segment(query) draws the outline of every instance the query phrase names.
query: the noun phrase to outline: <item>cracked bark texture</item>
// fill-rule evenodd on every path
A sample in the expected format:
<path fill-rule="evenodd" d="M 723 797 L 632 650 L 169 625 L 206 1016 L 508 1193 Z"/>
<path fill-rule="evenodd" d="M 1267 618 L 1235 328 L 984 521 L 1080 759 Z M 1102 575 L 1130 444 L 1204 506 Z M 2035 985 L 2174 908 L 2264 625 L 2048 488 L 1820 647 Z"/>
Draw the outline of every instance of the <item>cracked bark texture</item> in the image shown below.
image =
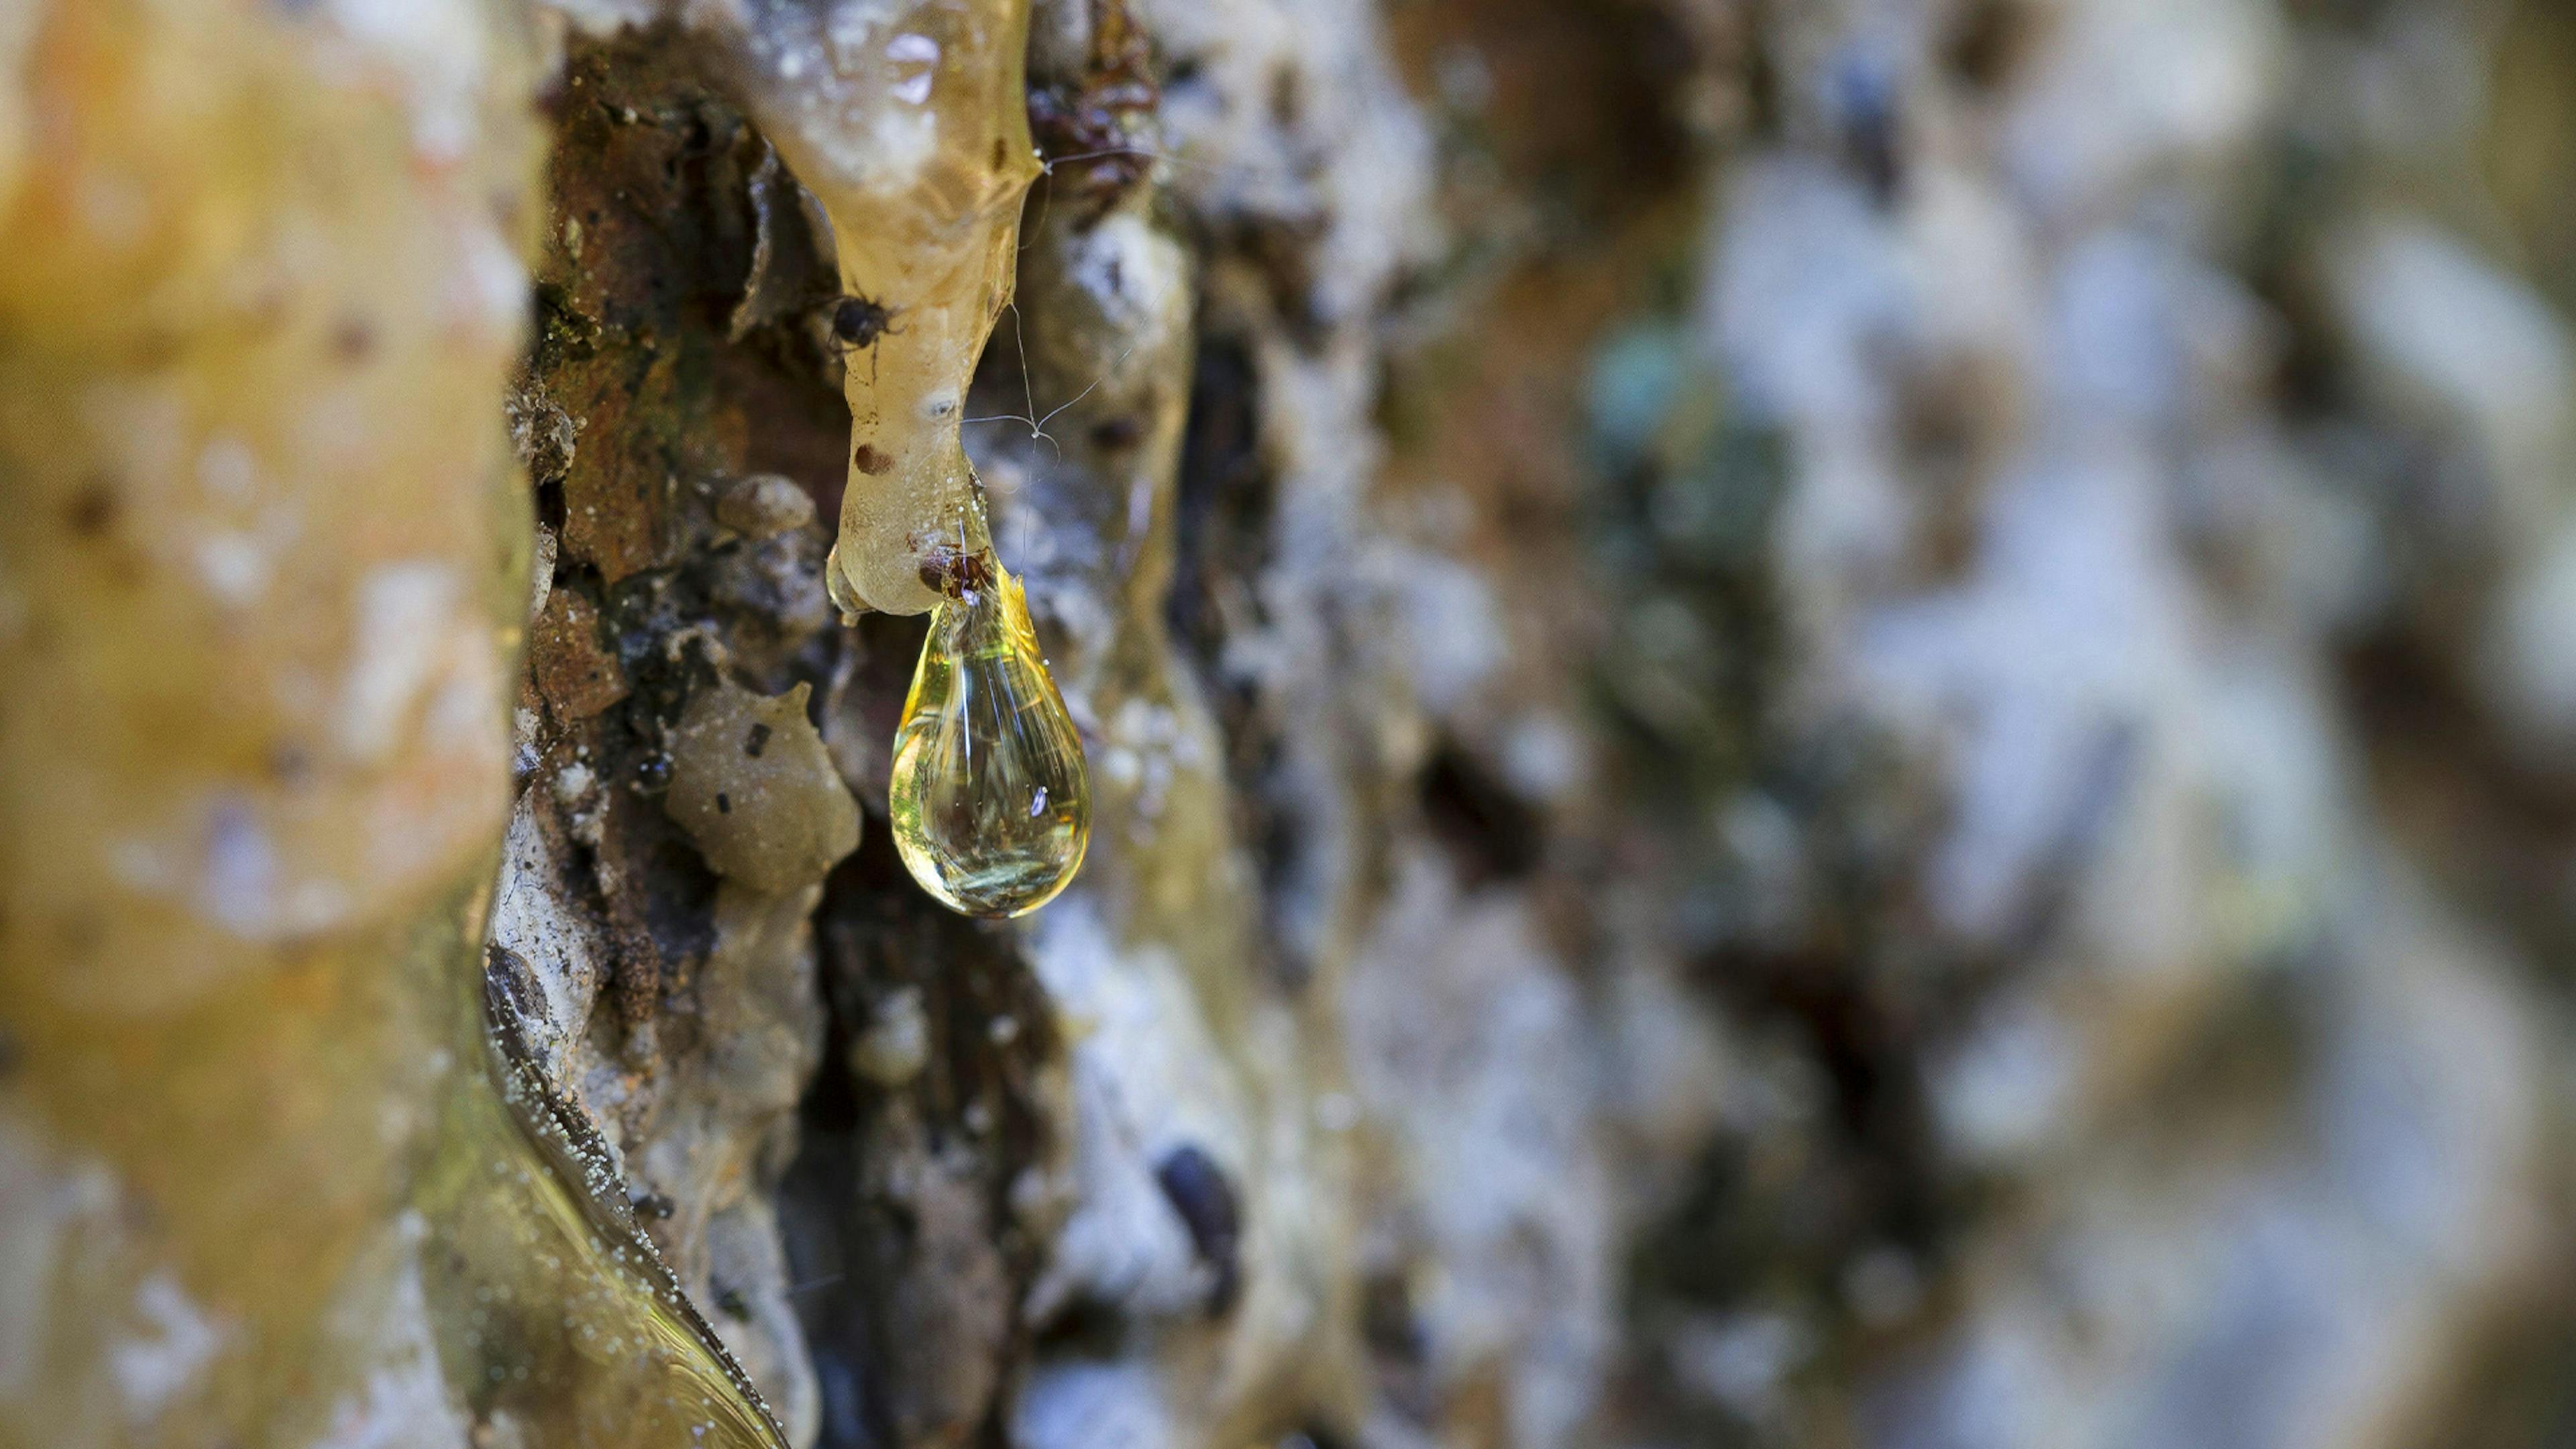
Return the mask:
<path fill-rule="evenodd" d="M 640 1233 L 798 1449 L 1663 1449 L 1667 1446 L 2545 1446 L 2576 1426 L 2566 1110 L 2576 699 L 2576 31 L 2547 0 L 1041 0 L 1030 15 L 1027 124 L 1047 167 L 1021 214 L 1016 290 L 966 402 L 965 442 L 1091 758 L 1095 835 L 1082 877 L 1028 922 L 963 921 L 912 887 L 886 833 L 887 756 L 921 623 L 834 613 L 822 572 L 853 451 L 834 257 L 851 254 L 742 89 L 741 26 L 891 23 L 902 6 L 567 0 L 513 30 L 550 151 L 520 368 L 455 415 L 517 445 L 537 529 L 502 860 L 483 965 L 515 1105 L 579 1149 L 560 1170 L 606 1234 Z M 326 1333 L 328 1294 L 301 1279 L 84 1285 L 73 1231 L 100 1189 L 21 1128 L 67 1118 L 52 1053 L 95 1032 L 38 987 L 75 970 L 14 896 L 0 932 L 0 1443 L 543 1444 L 514 1418 L 442 1398 L 430 1349 L 456 1310 L 352 1269 L 399 1394 L 217 1437 L 160 1407 L 221 1387 L 223 1336 Z M 0 639 L 16 704 L 50 663 L 44 548 L 158 577 L 54 458 L 41 409 L 0 407 L 0 460 L 76 541 L 0 522 Z M 44 715 L 3 715 L 9 873 L 35 880 Z M 0 212 L 49 153 L 45 85 L 0 82 Z M 68 20 L 148 10 L 54 0 L 0 19 L 0 74 L 39 77 Z M 0 256 L 0 375 L 45 376 L 22 338 L 60 302 Z M 130 1067 L 125 1112 L 238 1085 Z M 206 1167 L 201 1239 L 267 1179 Z M 11 1329 L 115 1306 L 74 1351 Z M 345 1230 L 403 1246 L 393 1204 L 358 1205 Z M 118 280 L 71 254 L 60 298 Z"/>

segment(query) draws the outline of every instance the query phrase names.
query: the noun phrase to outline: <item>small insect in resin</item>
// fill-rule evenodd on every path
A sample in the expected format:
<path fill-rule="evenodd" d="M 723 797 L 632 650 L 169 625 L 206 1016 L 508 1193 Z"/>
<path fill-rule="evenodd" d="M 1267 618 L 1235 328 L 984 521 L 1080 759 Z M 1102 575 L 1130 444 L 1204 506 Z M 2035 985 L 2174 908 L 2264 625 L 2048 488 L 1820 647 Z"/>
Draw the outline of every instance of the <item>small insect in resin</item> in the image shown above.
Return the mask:
<path fill-rule="evenodd" d="M 839 297 L 832 303 L 829 315 L 830 344 L 842 355 L 845 365 L 850 354 L 865 351 L 869 354 L 871 384 L 875 379 L 876 344 L 888 335 L 900 335 L 903 330 L 890 325 L 900 310 L 862 295 L 852 294 Z"/>
<path fill-rule="evenodd" d="M 918 573 L 924 584 L 950 599 L 972 603 L 991 583 L 996 565 L 990 551 L 967 551 L 945 544 L 931 546 L 923 552 Z"/>
<path fill-rule="evenodd" d="M 834 342 L 845 352 L 871 349 L 884 335 L 900 335 L 901 330 L 890 325 L 898 310 L 861 295 L 845 295 L 834 301 L 830 315 L 830 328 Z"/>

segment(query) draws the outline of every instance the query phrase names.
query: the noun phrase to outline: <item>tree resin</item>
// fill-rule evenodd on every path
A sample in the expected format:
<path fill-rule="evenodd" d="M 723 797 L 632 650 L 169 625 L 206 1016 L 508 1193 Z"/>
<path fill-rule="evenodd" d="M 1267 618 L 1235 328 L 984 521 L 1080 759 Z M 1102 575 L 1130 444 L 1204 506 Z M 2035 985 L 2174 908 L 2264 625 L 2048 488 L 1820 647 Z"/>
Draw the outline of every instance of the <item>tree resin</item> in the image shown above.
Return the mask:
<path fill-rule="evenodd" d="M 893 833 L 905 865 L 924 889 L 955 910 L 978 917 L 1025 915 L 1053 898 L 1075 875 L 1086 851 L 1089 823 L 1088 775 L 1078 734 L 1040 653 L 1021 584 L 984 551 L 952 571 L 946 598 L 935 608 L 896 738 L 889 796 Z"/>

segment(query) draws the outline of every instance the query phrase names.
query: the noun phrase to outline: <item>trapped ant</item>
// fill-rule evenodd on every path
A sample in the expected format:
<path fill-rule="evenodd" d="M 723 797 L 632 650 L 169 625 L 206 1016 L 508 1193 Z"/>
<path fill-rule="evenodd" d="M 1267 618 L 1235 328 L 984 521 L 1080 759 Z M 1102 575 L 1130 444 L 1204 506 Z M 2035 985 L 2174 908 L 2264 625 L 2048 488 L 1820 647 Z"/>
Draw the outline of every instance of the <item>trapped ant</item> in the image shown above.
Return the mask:
<path fill-rule="evenodd" d="M 831 327 L 835 340 L 845 347 L 854 350 L 873 346 L 880 336 L 896 334 L 901 330 L 888 326 L 897 311 L 861 295 L 844 295 L 835 300 L 831 316 Z"/>
<path fill-rule="evenodd" d="M 872 348 L 883 335 L 900 335 L 901 330 L 889 324 L 900 311 L 861 295 L 843 295 L 834 300 L 830 314 L 830 328 L 834 342 L 849 351 Z"/>
<path fill-rule="evenodd" d="M 827 322 L 831 343 L 844 355 L 863 350 L 870 352 L 872 379 L 874 375 L 875 346 L 885 336 L 900 335 L 902 329 L 889 325 L 901 309 L 889 307 L 866 296 L 853 294 L 838 297 L 831 304 Z"/>
<path fill-rule="evenodd" d="M 989 551 L 967 553 L 951 545 L 937 544 L 923 551 L 918 573 L 925 585 L 951 599 L 970 601 L 992 585 L 994 573 L 994 562 Z"/>

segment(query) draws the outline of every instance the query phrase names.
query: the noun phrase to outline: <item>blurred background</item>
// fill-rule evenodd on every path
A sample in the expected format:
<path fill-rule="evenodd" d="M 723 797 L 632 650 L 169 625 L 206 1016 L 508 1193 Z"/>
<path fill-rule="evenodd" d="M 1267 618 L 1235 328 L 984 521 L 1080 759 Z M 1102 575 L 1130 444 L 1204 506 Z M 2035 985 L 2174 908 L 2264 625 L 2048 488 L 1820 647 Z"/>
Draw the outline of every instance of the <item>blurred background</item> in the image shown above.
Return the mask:
<path fill-rule="evenodd" d="M 2576 528 L 2569 327 L 2576 14 L 2559 5 L 2104 0 L 1568 6 L 1390 4 L 1389 46 L 1424 131 L 1438 287 L 1390 308 L 1376 517 L 1480 574 L 1483 593 L 1415 577 L 1388 619 L 1438 737 L 1416 786 L 1443 887 L 1397 877 L 1454 913 L 1359 1006 L 1357 1075 L 1417 1137 L 1465 1138 L 1474 1172 L 1424 1174 L 1445 1282 L 1403 1299 L 1431 1346 L 1404 1379 L 1399 1335 L 1371 1337 L 1390 1403 L 1432 1395 L 1423 1442 L 1952 1446 L 2542 1445 L 2576 1442 L 2568 1231 L 2571 740 L 2576 738 Z M 1477 1439 L 1442 1343 L 1498 1340 L 1493 1438 Z M 1517 1229 L 1441 1241 L 1498 1208 L 1522 1182 Z M 1420 1000 L 1438 1023 L 1386 1040 Z"/>

